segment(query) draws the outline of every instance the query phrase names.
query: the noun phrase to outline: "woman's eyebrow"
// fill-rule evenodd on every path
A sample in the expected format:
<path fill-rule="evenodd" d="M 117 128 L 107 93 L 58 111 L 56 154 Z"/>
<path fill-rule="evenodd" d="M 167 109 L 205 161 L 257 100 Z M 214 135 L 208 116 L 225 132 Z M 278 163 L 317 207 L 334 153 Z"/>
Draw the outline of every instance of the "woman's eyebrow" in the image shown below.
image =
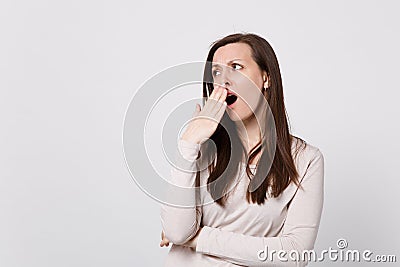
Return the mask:
<path fill-rule="evenodd" d="M 237 58 L 239 59 L 233 59 L 229 61 L 228 61 L 227 65 L 229 65 L 233 63 L 235 61 L 244 61 L 244 60 Z M 219 64 L 214 64 L 213 62 L 212 67 L 215 67 L 221 65 Z"/>
<path fill-rule="evenodd" d="M 239 59 L 233 59 L 228 62 L 228 64 L 230 64 L 234 62 L 235 61 L 244 61 L 244 60 L 237 58 Z"/>

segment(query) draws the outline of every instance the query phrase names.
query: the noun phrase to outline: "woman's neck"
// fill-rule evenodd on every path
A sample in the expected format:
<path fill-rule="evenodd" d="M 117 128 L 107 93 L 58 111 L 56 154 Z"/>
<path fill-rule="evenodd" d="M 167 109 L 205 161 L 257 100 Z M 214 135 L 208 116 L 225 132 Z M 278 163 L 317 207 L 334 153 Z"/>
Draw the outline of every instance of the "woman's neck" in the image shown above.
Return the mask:
<path fill-rule="evenodd" d="M 255 117 L 256 116 L 251 116 L 251 117 L 245 120 L 241 121 L 243 124 L 238 127 L 237 127 L 239 135 L 245 148 L 247 153 L 248 153 L 259 143 L 261 139 L 261 135 L 260 128 Z"/>

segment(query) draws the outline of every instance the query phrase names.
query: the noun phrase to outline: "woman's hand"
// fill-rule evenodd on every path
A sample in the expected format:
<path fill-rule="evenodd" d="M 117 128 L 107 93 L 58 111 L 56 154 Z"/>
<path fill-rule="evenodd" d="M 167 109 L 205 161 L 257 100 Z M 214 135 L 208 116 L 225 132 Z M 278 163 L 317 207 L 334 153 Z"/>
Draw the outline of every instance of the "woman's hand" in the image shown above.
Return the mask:
<path fill-rule="evenodd" d="M 198 231 L 194 237 L 185 243 L 184 242 L 183 246 L 190 247 L 195 249 L 197 245 L 197 243 L 198 237 L 202 229 L 201 226 Z M 160 245 L 161 247 L 165 246 L 168 247 L 170 242 L 165 236 L 164 232 L 162 230 L 161 237 L 162 241 L 161 239 Z"/>
<path fill-rule="evenodd" d="M 160 247 L 163 247 L 164 245 L 168 247 L 169 245 L 169 241 L 165 236 L 164 232 L 162 231 L 161 235 L 161 239 L 162 239 L 160 243 Z"/>
<path fill-rule="evenodd" d="M 198 237 L 202 229 L 202 227 L 200 227 L 195 236 L 191 239 L 190 240 L 183 244 L 183 246 L 192 247 L 190 248 L 196 249 Z"/>
<path fill-rule="evenodd" d="M 202 110 L 199 104 L 196 104 L 196 110 L 193 117 L 184 133 L 183 132 L 182 139 L 194 143 L 200 144 L 209 139 L 216 129 L 226 109 L 226 104 L 225 100 L 227 96 L 227 91 L 224 87 L 216 86 L 210 96 Z"/>

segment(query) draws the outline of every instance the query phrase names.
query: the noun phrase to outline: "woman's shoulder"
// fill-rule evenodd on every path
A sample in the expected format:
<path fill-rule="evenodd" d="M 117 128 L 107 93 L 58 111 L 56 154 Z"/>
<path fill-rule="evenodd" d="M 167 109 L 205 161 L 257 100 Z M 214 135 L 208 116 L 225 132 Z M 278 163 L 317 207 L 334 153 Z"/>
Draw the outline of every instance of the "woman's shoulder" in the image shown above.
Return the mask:
<path fill-rule="evenodd" d="M 299 137 L 293 136 L 292 139 L 292 152 L 293 158 L 297 165 L 300 167 L 304 168 L 308 166 L 314 161 L 323 159 L 323 154 L 322 152 L 318 146 L 307 141 Z"/>

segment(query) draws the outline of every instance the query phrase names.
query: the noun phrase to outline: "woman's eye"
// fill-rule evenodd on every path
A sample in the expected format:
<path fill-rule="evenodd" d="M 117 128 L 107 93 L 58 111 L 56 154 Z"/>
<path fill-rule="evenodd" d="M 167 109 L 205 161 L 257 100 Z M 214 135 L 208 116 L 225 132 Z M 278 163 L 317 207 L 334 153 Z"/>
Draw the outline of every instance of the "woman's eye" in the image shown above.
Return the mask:
<path fill-rule="evenodd" d="M 234 70 L 238 70 L 242 69 L 242 66 L 236 63 L 232 64 L 232 66 Z"/>
<path fill-rule="evenodd" d="M 219 70 L 213 70 L 212 73 L 213 76 L 217 76 L 219 74 Z"/>

